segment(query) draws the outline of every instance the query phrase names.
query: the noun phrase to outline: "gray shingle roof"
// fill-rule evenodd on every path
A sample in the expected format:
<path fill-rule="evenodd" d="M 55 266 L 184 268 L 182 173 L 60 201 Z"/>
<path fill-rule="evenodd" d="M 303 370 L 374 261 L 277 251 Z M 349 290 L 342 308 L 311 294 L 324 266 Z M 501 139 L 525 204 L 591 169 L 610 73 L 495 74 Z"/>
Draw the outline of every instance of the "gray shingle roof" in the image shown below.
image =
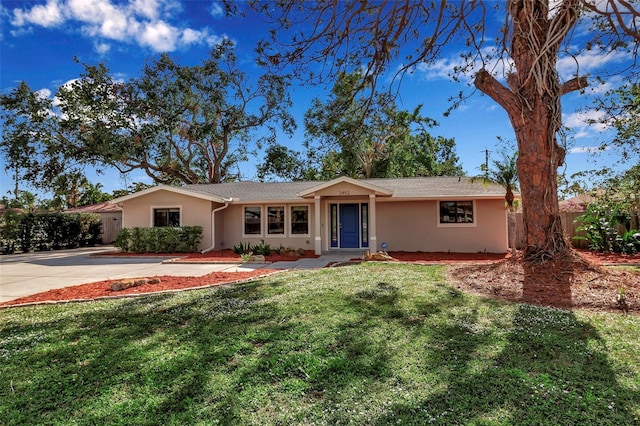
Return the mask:
<path fill-rule="evenodd" d="M 463 197 L 488 198 L 504 198 L 505 190 L 501 186 L 493 184 L 484 184 L 481 179 L 473 182 L 471 178 L 465 177 L 424 177 L 420 178 L 386 179 L 364 179 L 360 181 L 392 191 L 392 198 L 440 198 Z M 302 200 L 297 194 L 327 182 L 312 181 L 294 182 L 247 182 L 249 181 L 217 184 L 203 184 L 187 185 L 182 189 L 205 195 L 213 195 L 227 199 L 232 198 L 237 202 L 253 202 L 277 200 Z"/>

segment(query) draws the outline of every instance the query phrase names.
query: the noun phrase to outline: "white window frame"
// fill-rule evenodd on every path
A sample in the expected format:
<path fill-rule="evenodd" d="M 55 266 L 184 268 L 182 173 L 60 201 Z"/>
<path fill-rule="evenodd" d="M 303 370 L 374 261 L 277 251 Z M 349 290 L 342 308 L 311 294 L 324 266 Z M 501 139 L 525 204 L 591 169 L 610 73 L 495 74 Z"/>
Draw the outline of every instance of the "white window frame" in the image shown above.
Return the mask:
<path fill-rule="evenodd" d="M 156 227 L 154 222 L 155 216 L 154 212 L 158 209 L 178 209 L 180 218 L 179 223 L 180 221 L 179 226 L 182 227 L 183 225 L 183 216 L 182 205 L 154 205 L 150 206 L 150 227 Z"/>
<path fill-rule="evenodd" d="M 264 221 L 265 225 L 265 230 L 264 235 L 269 238 L 284 238 L 288 237 L 287 226 L 290 220 L 289 221 L 289 216 L 287 212 L 288 208 L 286 204 L 271 204 L 265 206 L 266 216 Z M 283 227 L 283 233 L 269 233 L 269 208 L 282 208 L 284 216 Z"/>
<path fill-rule="evenodd" d="M 265 230 L 264 209 L 262 205 L 243 205 L 241 211 L 241 216 L 242 238 L 260 238 L 264 236 Z M 260 233 L 256 234 L 246 234 L 245 231 L 246 227 L 245 220 L 246 219 L 245 210 L 245 209 L 249 208 L 256 208 L 260 209 Z"/>
<path fill-rule="evenodd" d="M 287 229 L 290 238 L 309 238 L 311 234 L 310 231 L 311 225 L 310 220 L 311 206 L 307 204 L 293 204 L 288 206 L 288 221 L 287 225 L 288 225 Z M 291 210 L 296 207 L 307 207 L 307 234 L 294 234 L 292 231 L 293 219 L 293 215 L 291 214 Z"/>
<path fill-rule="evenodd" d="M 476 199 L 471 199 L 458 198 L 454 199 L 447 199 L 437 200 L 436 205 L 436 217 L 437 227 L 442 228 L 465 228 L 477 227 L 477 208 Z M 462 201 L 472 201 L 473 217 L 473 222 L 465 222 L 445 223 L 441 223 L 440 218 L 440 204 L 443 202 L 459 202 Z"/>

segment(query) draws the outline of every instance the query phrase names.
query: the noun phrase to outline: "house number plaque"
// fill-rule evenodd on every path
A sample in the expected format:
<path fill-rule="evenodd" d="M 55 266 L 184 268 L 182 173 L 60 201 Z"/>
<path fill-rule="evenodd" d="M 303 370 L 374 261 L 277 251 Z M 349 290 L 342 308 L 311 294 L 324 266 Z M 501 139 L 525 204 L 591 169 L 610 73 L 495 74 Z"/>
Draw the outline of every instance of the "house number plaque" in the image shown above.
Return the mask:
<path fill-rule="evenodd" d="M 346 190 L 342 190 L 344 191 L 339 191 L 339 195 L 342 196 L 346 196 L 350 195 L 350 191 Z"/>

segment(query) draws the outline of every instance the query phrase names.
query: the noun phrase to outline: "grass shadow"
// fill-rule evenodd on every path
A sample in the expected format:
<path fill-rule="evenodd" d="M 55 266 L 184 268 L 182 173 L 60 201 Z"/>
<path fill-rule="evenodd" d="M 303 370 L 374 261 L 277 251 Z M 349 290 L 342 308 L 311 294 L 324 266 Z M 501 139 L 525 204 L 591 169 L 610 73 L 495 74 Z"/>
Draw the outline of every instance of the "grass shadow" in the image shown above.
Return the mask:
<path fill-rule="evenodd" d="M 640 396 L 637 390 L 618 384 L 617 377 L 607 356 L 606 344 L 592 325 L 580 320 L 570 311 L 520 305 L 513 320 L 513 327 L 507 337 L 507 345 L 487 364 L 478 366 L 474 351 L 485 339 L 473 332 L 460 333 L 454 329 L 440 329 L 443 336 L 449 336 L 448 343 L 431 355 L 439 361 L 426 362 L 424 368 L 438 368 L 447 371 L 447 385 L 437 392 L 433 392 L 417 403 L 395 405 L 390 412 L 378 418 L 375 424 L 384 425 L 396 422 L 403 424 L 507 424 L 530 425 L 557 424 L 628 424 L 638 422 L 638 403 Z"/>
<path fill-rule="evenodd" d="M 173 294 L 81 304 L 21 308 L 0 312 L 0 424 L 194 424 L 483 424 L 574 424 L 583 422 L 615 424 L 637 418 L 638 391 L 617 382 L 618 372 L 612 368 L 605 343 L 595 327 L 565 311 L 515 305 L 471 297 L 444 284 L 440 268 L 374 264 L 281 274 L 252 283 Z"/>

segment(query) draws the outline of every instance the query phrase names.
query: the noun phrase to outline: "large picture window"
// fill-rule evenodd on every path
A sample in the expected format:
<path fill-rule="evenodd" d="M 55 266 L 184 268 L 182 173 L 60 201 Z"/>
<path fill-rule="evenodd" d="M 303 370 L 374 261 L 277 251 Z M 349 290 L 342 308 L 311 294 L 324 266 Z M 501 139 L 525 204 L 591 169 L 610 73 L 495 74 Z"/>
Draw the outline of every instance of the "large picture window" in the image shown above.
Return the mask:
<path fill-rule="evenodd" d="M 153 208 L 153 227 L 180 227 L 180 208 Z"/>
<path fill-rule="evenodd" d="M 260 235 L 262 231 L 261 228 L 261 207 L 244 207 L 244 235 Z"/>
<path fill-rule="evenodd" d="M 271 235 L 284 235 L 285 231 L 285 206 L 271 206 L 267 208 L 268 216 L 268 226 L 267 233 Z"/>
<path fill-rule="evenodd" d="M 440 223 L 443 224 L 466 223 L 467 224 L 474 223 L 473 201 L 440 201 Z"/>
<path fill-rule="evenodd" d="M 291 206 L 291 235 L 309 235 L 309 206 Z"/>

